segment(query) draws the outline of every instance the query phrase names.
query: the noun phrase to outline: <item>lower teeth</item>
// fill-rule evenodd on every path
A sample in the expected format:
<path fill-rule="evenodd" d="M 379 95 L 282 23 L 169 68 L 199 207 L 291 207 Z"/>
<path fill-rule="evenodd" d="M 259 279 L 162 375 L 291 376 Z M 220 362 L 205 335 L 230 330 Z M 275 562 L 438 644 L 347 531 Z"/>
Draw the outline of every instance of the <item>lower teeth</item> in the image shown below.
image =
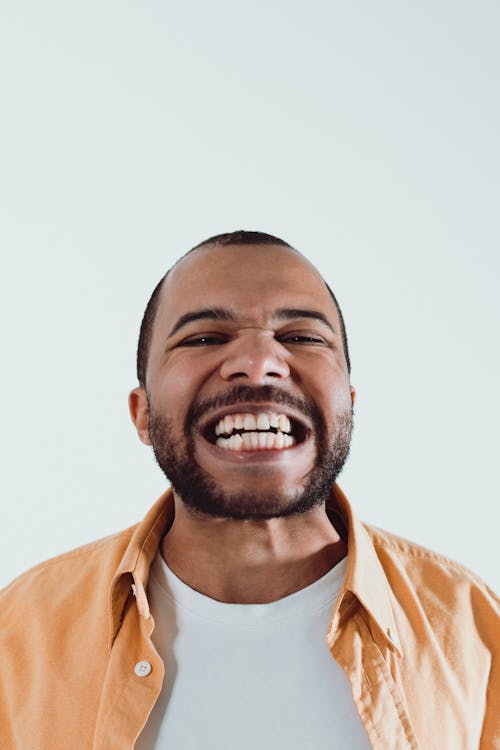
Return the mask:
<path fill-rule="evenodd" d="M 228 438 L 219 437 L 216 441 L 216 445 L 223 448 L 231 450 L 263 450 L 287 448 L 295 444 L 296 440 L 293 436 L 279 432 L 275 433 L 271 432 L 248 432 L 240 434 L 235 434 Z"/>

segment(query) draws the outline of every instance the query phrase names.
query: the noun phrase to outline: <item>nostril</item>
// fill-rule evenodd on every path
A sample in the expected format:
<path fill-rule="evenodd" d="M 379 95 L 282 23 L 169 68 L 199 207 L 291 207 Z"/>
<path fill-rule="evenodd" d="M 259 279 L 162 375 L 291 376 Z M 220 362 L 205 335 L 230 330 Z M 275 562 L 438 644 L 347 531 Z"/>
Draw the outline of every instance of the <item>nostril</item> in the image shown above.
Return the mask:
<path fill-rule="evenodd" d="M 239 372 L 231 373 L 228 379 L 231 380 L 242 378 L 251 378 L 252 376 L 251 374 L 243 371 Z M 263 377 L 282 378 L 282 374 L 275 372 L 266 372 Z"/>
<path fill-rule="evenodd" d="M 289 368 L 285 361 L 282 363 L 274 357 L 269 356 L 245 355 L 242 354 L 237 356 L 228 356 L 221 362 L 219 371 L 222 378 L 228 381 L 232 381 L 246 379 L 253 382 L 262 382 L 267 379 L 280 380 L 289 376 Z"/>

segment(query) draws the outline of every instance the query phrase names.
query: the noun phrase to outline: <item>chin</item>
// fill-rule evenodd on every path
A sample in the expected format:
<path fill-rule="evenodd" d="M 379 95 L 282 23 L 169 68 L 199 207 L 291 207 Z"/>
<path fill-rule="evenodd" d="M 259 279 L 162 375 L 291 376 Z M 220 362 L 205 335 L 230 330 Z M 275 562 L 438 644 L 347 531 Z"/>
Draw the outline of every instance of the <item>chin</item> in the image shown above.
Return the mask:
<path fill-rule="evenodd" d="M 174 486 L 174 490 L 187 510 L 199 516 L 214 518 L 223 518 L 235 520 L 266 520 L 307 512 L 321 505 L 330 489 L 321 483 L 309 482 L 306 487 L 286 490 L 281 486 L 261 488 L 249 489 L 248 484 L 243 488 L 229 489 L 206 477 L 202 485 Z"/>

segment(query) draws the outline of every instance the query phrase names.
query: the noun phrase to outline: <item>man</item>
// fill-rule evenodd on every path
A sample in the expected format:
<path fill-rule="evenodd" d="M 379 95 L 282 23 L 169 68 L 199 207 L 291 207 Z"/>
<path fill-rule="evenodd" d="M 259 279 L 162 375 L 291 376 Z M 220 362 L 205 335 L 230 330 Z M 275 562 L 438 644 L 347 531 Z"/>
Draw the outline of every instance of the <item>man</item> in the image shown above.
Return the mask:
<path fill-rule="evenodd" d="M 334 296 L 312 264 L 280 239 L 259 233 L 238 232 L 209 239 L 185 255 L 158 284 L 144 316 L 138 350 L 139 386 L 130 393 L 130 411 L 140 439 L 152 448 L 172 486 L 137 526 L 37 566 L 12 583 L 2 594 L 1 748 L 35 750 L 89 748 L 96 750 L 149 749 L 301 748 L 467 750 L 500 748 L 499 625 L 498 600 L 474 574 L 436 554 L 358 521 L 335 481 L 349 453 L 354 398 L 343 318 Z"/>

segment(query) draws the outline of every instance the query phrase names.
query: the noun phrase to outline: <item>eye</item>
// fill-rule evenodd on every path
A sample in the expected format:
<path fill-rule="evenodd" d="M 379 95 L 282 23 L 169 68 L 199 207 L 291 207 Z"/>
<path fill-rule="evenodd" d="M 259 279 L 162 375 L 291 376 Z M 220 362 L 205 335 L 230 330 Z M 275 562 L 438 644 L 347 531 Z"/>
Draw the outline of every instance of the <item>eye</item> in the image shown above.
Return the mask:
<path fill-rule="evenodd" d="M 227 339 L 219 335 L 213 334 L 207 334 L 203 335 L 199 335 L 183 340 L 177 346 L 184 347 L 208 346 L 222 344 L 226 343 Z"/>
<path fill-rule="evenodd" d="M 281 336 L 279 340 L 285 343 L 294 344 L 317 345 L 323 345 L 327 342 L 320 336 L 316 334 L 300 333 L 294 333 Z"/>

